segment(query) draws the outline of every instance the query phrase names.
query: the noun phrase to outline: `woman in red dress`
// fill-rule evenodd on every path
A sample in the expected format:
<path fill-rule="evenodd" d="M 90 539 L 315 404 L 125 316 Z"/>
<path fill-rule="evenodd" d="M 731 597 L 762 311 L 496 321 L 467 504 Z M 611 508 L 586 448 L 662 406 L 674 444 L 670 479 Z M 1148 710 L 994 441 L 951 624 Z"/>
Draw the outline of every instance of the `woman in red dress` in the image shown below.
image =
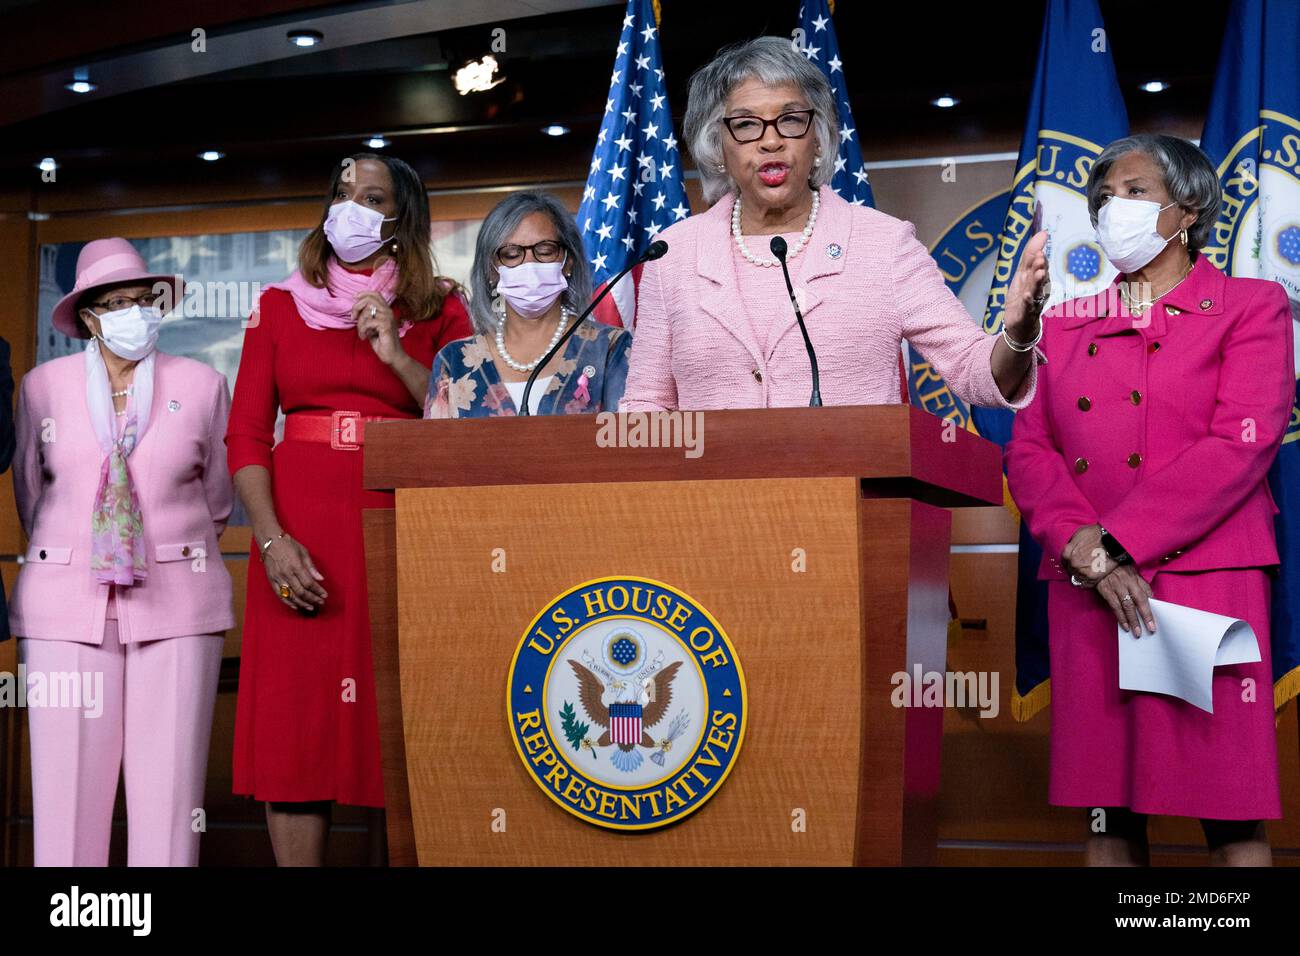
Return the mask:
<path fill-rule="evenodd" d="M 362 450 L 366 420 L 420 418 L 433 358 L 446 343 L 472 334 L 468 316 L 454 283 L 434 276 L 427 194 L 417 173 L 398 158 L 361 153 L 345 159 L 335 170 L 320 223 L 301 244 L 298 272 L 265 290 L 247 329 L 226 437 L 229 466 L 252 527 L 234 747 L 233 791 L 265 801 L 270 835 L 278 865 L 319 865 L 323 862 L 331 801 L 370 807 L 384 806 L 366 588 L 361 509 L 393 506 L 393 494 L 362 489 Z M 278 409 L 286 413 L 284 440 L 273 444 Z"/>

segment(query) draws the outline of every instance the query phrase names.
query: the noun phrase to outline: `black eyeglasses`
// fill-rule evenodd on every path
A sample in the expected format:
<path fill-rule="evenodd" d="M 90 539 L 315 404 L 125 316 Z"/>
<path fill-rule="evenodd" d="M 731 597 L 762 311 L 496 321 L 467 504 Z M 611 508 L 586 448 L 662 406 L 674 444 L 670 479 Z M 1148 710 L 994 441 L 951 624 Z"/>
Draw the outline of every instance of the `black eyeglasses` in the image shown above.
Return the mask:
<path fill-rule="evenodd" d="M 158 294 L 148 293 L 142 296 L 132 297 L 120 294 L 114 294 L 104 301 L 90 303 L 94 309 L 105 309 L 113 312 L 128 309 L 136 305 L 146 308 L 153 307 L 160 297 Z"/>
<path fill-rule="evenodd" d="M 750 115 L 723 117 L 722 121 L 735 141 L 739 143 L 753 142 L 762 139 L 768 127 L 774 127 L 781 138 L 802 138 L 809 130 L 815 111 L 810 109 L 785 112 L 771 120 L 765 120 L 759 117 Z"/>
<path fill-rule="evenodd" d="M 551 263 L 559 260 L 565 252 L 565 248 L 561 243 L 551 240 L 545 240 L 529 245 L 507 244 L 497 249 L 497 258 L 501 265 L 514 266 L 523 263 L 527 253 L 531 250 L 535 261 L 542 263 Z"/>

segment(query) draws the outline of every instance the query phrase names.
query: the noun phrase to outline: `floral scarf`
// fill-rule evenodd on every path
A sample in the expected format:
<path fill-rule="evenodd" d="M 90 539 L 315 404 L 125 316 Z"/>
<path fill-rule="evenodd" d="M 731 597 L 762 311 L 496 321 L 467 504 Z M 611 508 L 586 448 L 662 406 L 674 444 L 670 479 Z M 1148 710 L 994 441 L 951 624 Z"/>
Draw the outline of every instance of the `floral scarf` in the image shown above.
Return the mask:
<path fill-rule="evenodd" d="M 92 550 L 91 571 L 98 582 L 131 586 L 147 577 L 147 563 L 140 501 L 132 482 L 127 460 L 147 429 L 152 401 L 155 352 L 151 352 L 136 365 L 127 400 L 124 427 L 121 435 L 117 436 L 117 424 L 107 369 L 97 340 L 92 339 L 86 349 L 87 402 L 93 427 L 104 458 L 92 510 L 91 527 Z"/>

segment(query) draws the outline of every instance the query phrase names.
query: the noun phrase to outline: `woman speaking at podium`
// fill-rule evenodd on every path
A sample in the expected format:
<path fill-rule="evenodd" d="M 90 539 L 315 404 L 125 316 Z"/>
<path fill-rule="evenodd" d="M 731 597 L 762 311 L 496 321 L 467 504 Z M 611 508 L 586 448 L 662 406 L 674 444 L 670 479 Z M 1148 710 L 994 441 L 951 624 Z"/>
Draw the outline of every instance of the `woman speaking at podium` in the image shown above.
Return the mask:
<path fill-rule="evenodd" d="M 692 410 L 809 405 L 813 381 L 810 361 L 779 260 L 768 250 L 774 235 L 785 239 L 790 276 L 819 368 L 821 401 L 837 406 L 900 402 L 899 353 L 903 338 L 920 350 L 960 398 L 976 404 L 1020 409 L 1030 401 L 1035 390 L 1040 305 L 1035 297 L 1046 275 L 1045 233 L 1031 239 L 1009 291 L 1003 333 L 986 335 L 947 288 L 934 260 L 915 238 L 912 225 L 865 206 L 851 205 L 829 188 L 841 135 L 833 93 L 822 72 L 783 38 L 765 37 L 726 49 L 691 78 L 684 128 L 711 209 L 665 229 L 669 254 L 647 264 L 638 287 L 637 323 L 622 411 Z"/>
<path fill-rule="evenodd" d="M 362 449 L 366 421 L 419 418 L 433 356 L 445 343 L 469 333 L 468 316 L 451 283 L 434 276 L 427 194 L 417 172 L 396 157 L 362 153 L 344 159 L 335 170 L 318 224 L 302 242 L 297 273 L 266 290 L 246 333 L 226 439 L 229 467 L 250 517 L 252 534 L 236 719 L 233 790 L 264 801 L 276 860 L 281 866 L 322 864 L 331 802 L 372 807 L 384 806 L 374 692 L 361 509 L 393 507 L 393 495 L 362 489 Z M 285 412 L 284 439 L 272 449 L 278 408 Z"/>
<path fill-rule="evenodd" d="M 1266 477 L 1286 430 L 1294 397 L 1292 326 L 1286 293 L 1278 283 L 1224 276 L 1202 253 L 1221 208 L 1216 169 L 1197 147 L 1175 137 L 1140 135 L 1113 142 L 1097 158 L 1087 186 L 1088 205 L 1103 253 L 1121 273 L 1119 283 L 1093 296 L 1066 301 L 1047 313 L 1046 365 L 1036 401 L 1017 417 L 1006 455 L 1008 484 L 1030 530 L 1045 552 L 1037 576 L 1047 579 L 1052 707 L 1049 800 L 1053 805 L 1089 807 L 1088 863 L 1136 865 L 1148 863 L 1147 814 L 1199 817 L 1215 864 L 1268 865 L 1271 856 L 1261 820 L 1281 817 L 1269 642 L 1270 584 L 1267 569 L 1279 560 L 1274 534 L 1275 507 Z M 1173 695 L 1120 690 L 1118 641 L 1159 640 L 1149 598 L 1248 621 L 1258 639 L 1261 661 L 1213 668 L 1211 714 Z"/>
<path fill-rule="evenodd" d="M 471 279 L 471 315 L 476 335 L 447 345 L 436 357 L 429 379 L 424 417 L 437 419 L 518 415 L 528 378 L 585 307 L 591 295 L 592 278 L 574 218 L 557 199 L 543 192 L 518 192 L 501 201 L 482 222 L 477 241 Z M 562 349 L 538 374 L 529 396 L 529 414 L 588 414 L 615 410 L 625 387 L 630 333 L 586 318 Z"/>

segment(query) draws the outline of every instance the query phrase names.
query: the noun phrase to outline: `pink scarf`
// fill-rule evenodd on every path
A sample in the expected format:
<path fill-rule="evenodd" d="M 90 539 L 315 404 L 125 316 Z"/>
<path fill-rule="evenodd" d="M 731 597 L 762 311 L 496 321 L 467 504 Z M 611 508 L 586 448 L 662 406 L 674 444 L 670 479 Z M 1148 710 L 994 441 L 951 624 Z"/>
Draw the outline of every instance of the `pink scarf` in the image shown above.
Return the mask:
<path fill-rule="evenodd" d="M 366 291 L 377 291 L 390 306 L 394 299 L 397 282 L 397 265 L 392 259 L 386 259 L 369 274 L 351 271 L 343 267 L 332 255 L 328 261 L 326 286 L 319 288 L 312 285 L 297 270 L 285 280 L 265 287 L 271 289 L 281 289 L 290 293 L 300 314 L 307 325 L 315 329 L 355 329 L 356 323 L 351 313 L 353 304 L 358 295 Z M 408 320 L 399 323 L 398 334 L 403 337 L 414 324 Z"/>

